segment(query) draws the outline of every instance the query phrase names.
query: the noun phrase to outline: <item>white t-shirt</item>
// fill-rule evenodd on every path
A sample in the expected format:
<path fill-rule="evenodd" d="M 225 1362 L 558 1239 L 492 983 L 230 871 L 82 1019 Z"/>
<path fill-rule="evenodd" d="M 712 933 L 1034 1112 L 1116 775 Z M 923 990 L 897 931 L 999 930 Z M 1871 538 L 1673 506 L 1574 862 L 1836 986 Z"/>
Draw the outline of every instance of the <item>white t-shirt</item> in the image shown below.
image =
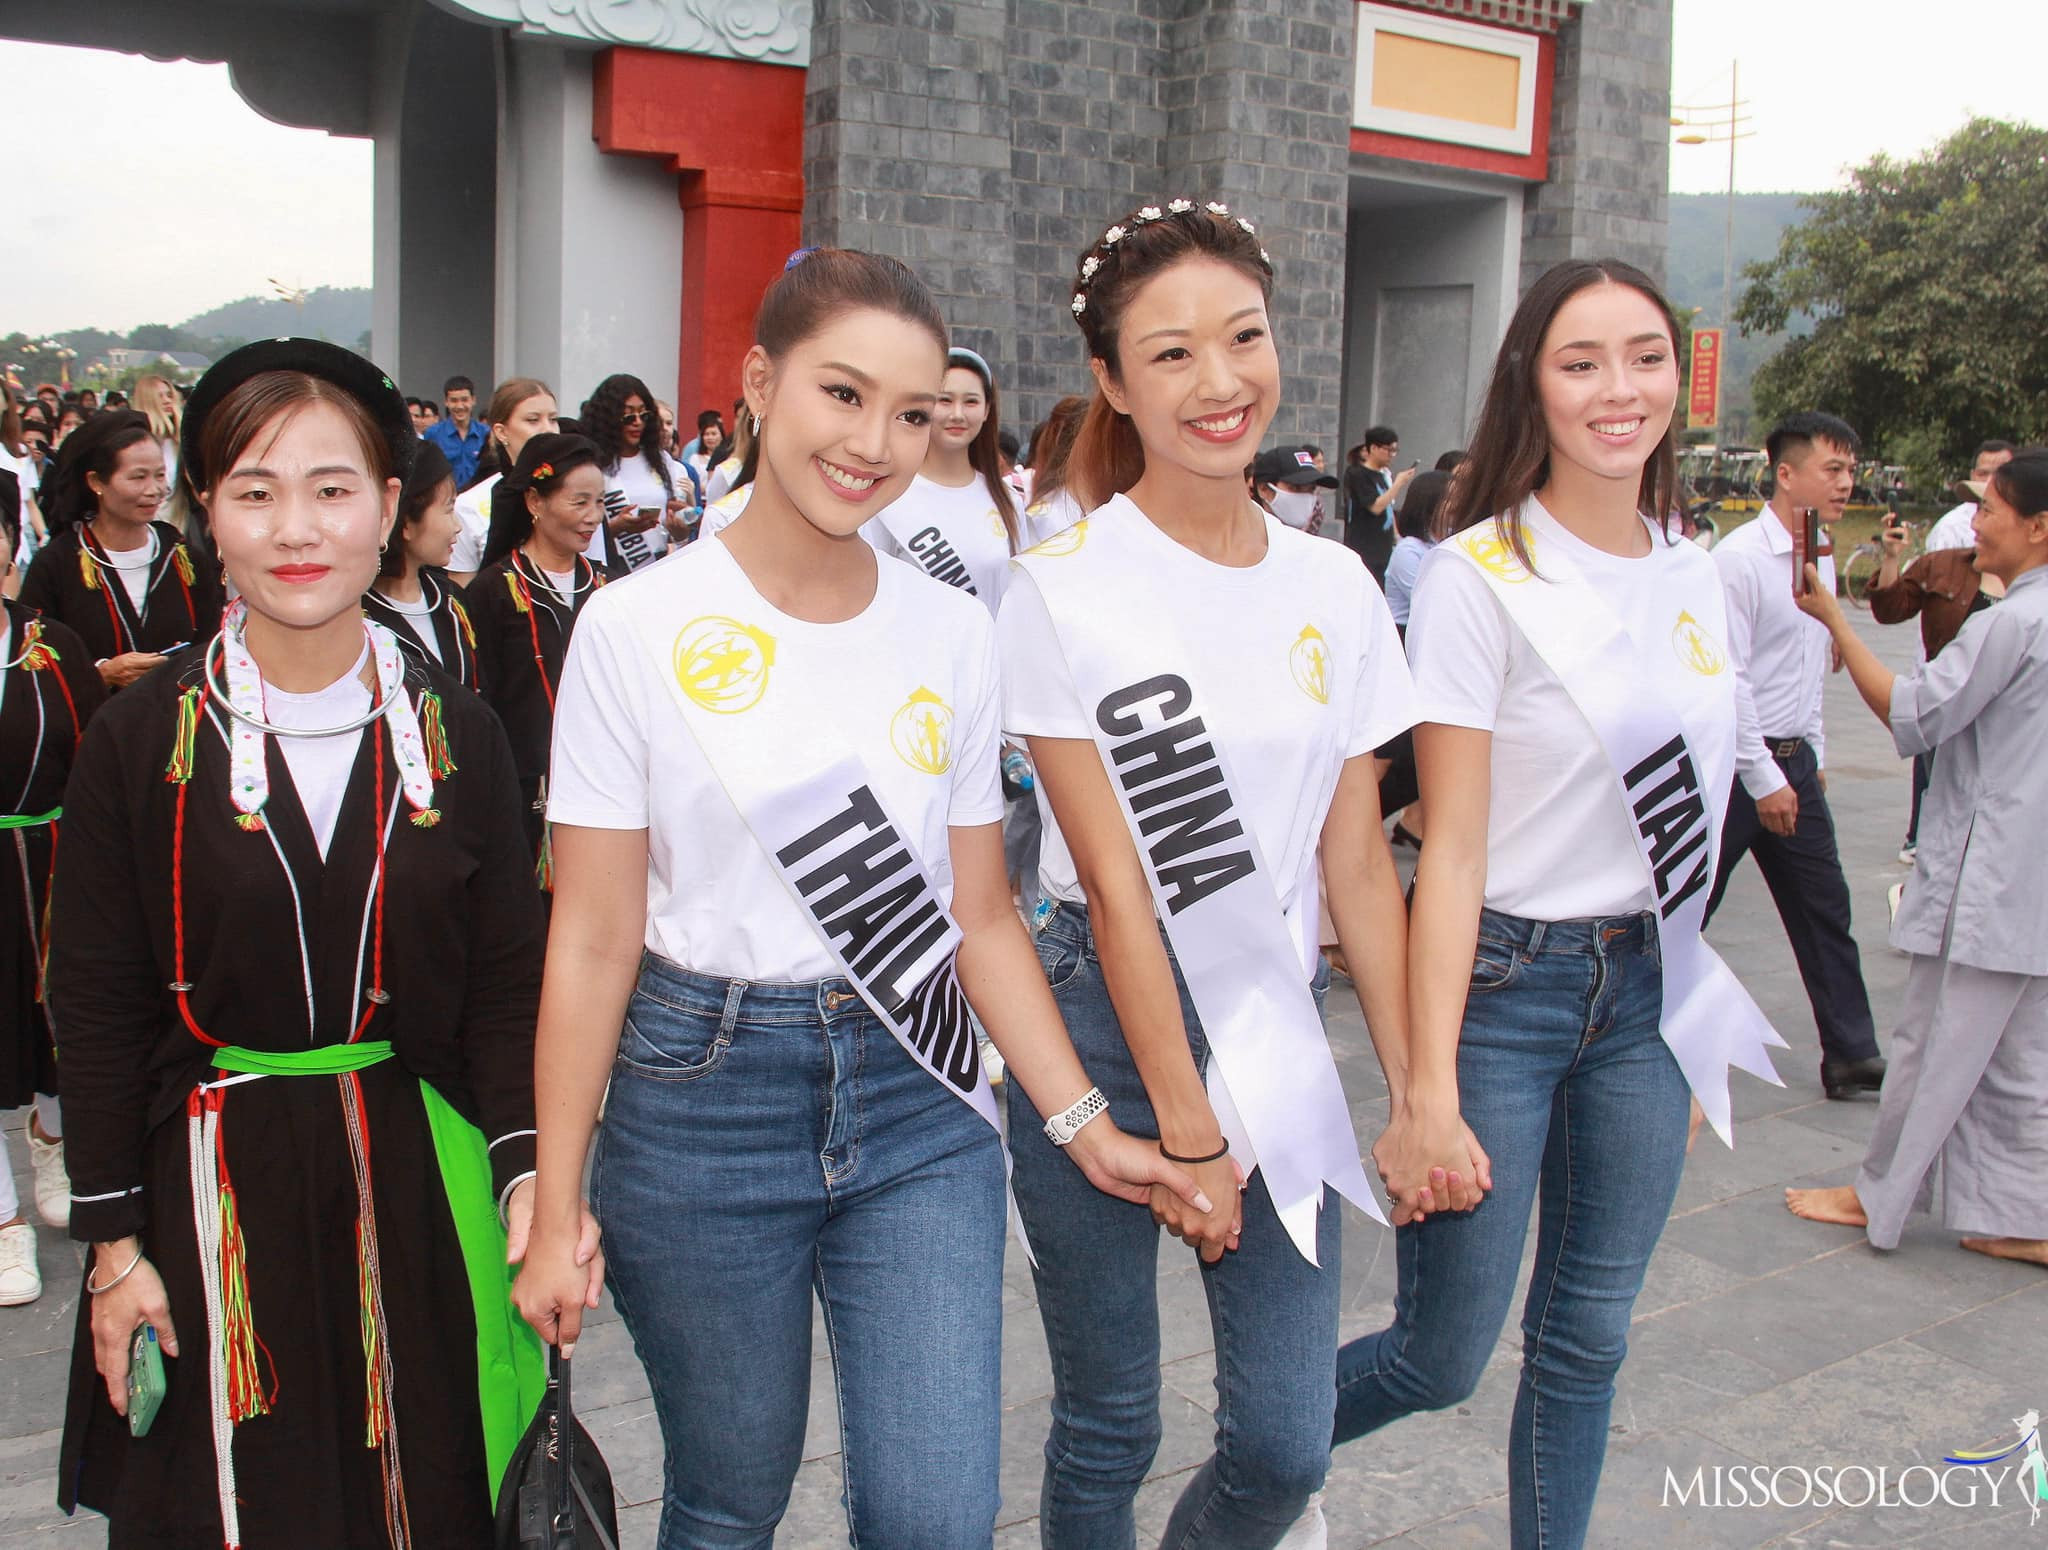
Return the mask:
<path fill-rule="evenodd" d="M 404 601 L 387 594 L 380 594 L 382 603 L 399 616 L 410 633 L 420 641 L 436 662 L 442 661 L 438 637 L 432 623 L 433 603 L 423 592 L 422 598 L 414 601 Z"/>
<path fill-rule="evenodd" d="M 693 491 L 687 471 L 673 458 L 662 454 L 672 483 L 665 489 L 659 476 L 637 450 L 606 473 L 606 493 L 623 495 L 625 509 L 655 508 L 661 514 L 653 526 L 640 533 L 626 534 L 615 540 L 618 553 L 630 569 L 637 570 L 665 553 L 671 542 L 665 523 L 669 499 L 690 500 Z M 601 523 L 584 554 L 601 567 L 605 557 L 605 530 Z M 615 499 L 606 500 L 608 509 L 619 504 Z"/>
<path fill-rule="evenodd" d="M 459 574 L 472 574 L 482 568 L 482 559 L 489 533 L 492 493 L 503 476 L 494 473 L 456 496 L 455 509 L 461 527 L 448 564 L 448 569 Z"/>
<path fill-rule="evenodd" d="M 328 737 L 281 737 L 278 741 L 295 789 L 323 858 L 327 854 L 348 783 L 360 747 L 361 737 L 332 736 Z M 309 693 L 292 693 L 264 684 L 264 717 L 279 727 L 317 729 L 345 725 L 370 709 L 370 692 L 360 679 L 370 654 L 367 643 L 351 671 L 329 686 Z"/>
<path fill-rule="evenodd" d="M 861 527 L 862 535 L 881 552 L 906 560 L 935 578 L 957 587 L 967 582 L 992 615 L 997 609 L 1008 577 L 1009 534 L 979 474 L 967 487 L 950 487 L 930 480 L 920 473 L 896 500 Z"/>
<path fill-rule="evenodd" d="M 715 501 L 732 488 L 739 475 L 741 468 L 741 461 L 736 456 L 730 457 L 711 468 L 706 480 L 705 497 L 708 502 Z"/>
<path fill-rule="evenodd" d="M 1025 549 L 1031 548 L 1065 531 L 1081 520 L 1084 514 L 1077 500 L 1068 490 L 1056 490 L 1047 498 L 1033 501 L 1024 508 L 1020 544 Z"/>
<path fill-rule="evenodd" d="M 814 752 L 821 743 L 856 754 L 944 900 L 952 897 L 948 828 L 998 822 L 1004 813 L 998 778 L 999 683 L 991 622 L 972 599 L 931 583 L 897 561 L 879 556 L 876 596 L 856 618 L 836 624 L 813 624 L 783 614 L 757 592 L 722 541 L 696 542 L 644 573 L 602 589 L 585 605 L 572 640 L 557 701 L 549 798 L 550 821 L 581 827 L 649 830 L 646 947 L 670 960 L 705 973 L 774 982 L 808 981 L 841 972 L 807 915 L 800 910 L 720 783 L 673 699 L 671 643 L 707 620 L 766 638 L 760 700 L 731 714 L 775 718 L 779 745 Z M 908 709 L 930 705 L 933 695 L 950 720 L 950 760 L 943 774 L 920 769 L 896 749 Z M 765 783 L 788 778 L 779 764 L 746 770 L 734 763 L 735 779 Z"/>
<path fill-rule="evenodd" d="M 726 493 L 706 505 L 699 531 L 699 541 L 713 535 L 727 527 L 745 510 L 754 488 L 754 484 L 750 483 Z"/>
<path fill-rule="evenodd" d="M 1339 730 L 1342 758 L 1368 753 L 1414 723 L 1416 706 L 1406 662 L 1384 599 L 1355 555 L 1267 519 L 1267 554 L 1257 565 L 1230 568 L 1205 559 L 1163 533 L 1124 495 L 1091 514 L 1084 543 L 1123 539 L 1116 563 L 1148 596 L 1145 612 L 1164 611 L 1173 621 L 1188 657 L 1180 670 L 1195 689 L 1197 711 L 1217 738 L 1285 912 L 1316 908 L 1314 861 L 1333 783 L 1320 760 L 1317 718 L 1330 710 L 1302 688 L 1293 670 L 1306 625 L 1341 618 L 1353 620 L 1354 660 L 1328 664 L 1329 682 L 1352 681 L 1350 725 Z M 997 625 L 1007 695 L 1004 729 L 1013 735 L 1092 740 L 1092 730 L 1038 584 L 1020 566 L 1014 572 Z M 1044 830 L 1040 867 L 1043 892 L 1050 898 L 1084 902 L 1072 857 L 1040 782 L 1037 789 Z"/>
<path fill-rule="evenodd" d="M 110 568 L 115 572 L 138 615 L 143 608 L 151 575 L 161 547 L 158 532 L 153 526 L 148 531 L 147 541 L 135 549 L 119 551 L 106 550 L 102 568 Z"/>
<path fill-rule="evenodd" d="M 1925 545 L 1926 552 L 1973 547 L 1976 541 L 1972 522 L 1979 507 L 1973 502 L 1966 502 L 1954 507 L 1939 518 L 1929 532 Z"/>
<path fill-rule="evenodd" d="M 1423 721 L 1491 731 L 1491 783 L 1484 903 L 1499 912 L 1546 921 L 1610 916 L 1654 907 L 1651 888 L 1611 764 L 1586 717 L 1471 564 L 1442 544 L 1423 559 L 1413 599 L 1406 643 Z M 1614 556 L 1582 542 L 1530 503 L 1541 526 L 1541 544 L 1566 552 L 1583 579 L 1616 614 L 1637 650 L 1668 650 L 1672 625 L 1667 591 L 1655 581 L 1671 567 L 1713 563 L 1704 550 L 1684 541 L 1671 543 L 1649 523 L 1650 553 L 1641 559 Z"/>

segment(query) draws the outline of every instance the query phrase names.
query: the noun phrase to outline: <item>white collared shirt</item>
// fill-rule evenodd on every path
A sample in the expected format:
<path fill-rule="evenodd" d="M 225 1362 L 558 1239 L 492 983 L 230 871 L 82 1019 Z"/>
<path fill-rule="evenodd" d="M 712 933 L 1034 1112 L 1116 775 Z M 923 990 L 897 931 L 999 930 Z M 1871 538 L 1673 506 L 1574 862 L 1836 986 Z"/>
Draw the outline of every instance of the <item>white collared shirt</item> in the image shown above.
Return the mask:
<path fill-rule="evenodd" d="M 1972 522 L 1979 506 L 1973 502 L 1965 502 L 1953 508 L 1938 519 L 1929 532 L 1925 546 L 1926 552 L 1974 547 L 1976 541 Z"/>
<path fill-rule="evenodd" d="M 1721 538 L 1712 551 L 1727 601 L 1728 651 L 1737 669 L 1737 770 L 1751 798 L 1767 797 L 1789 783 L 1765 745 L 1767 740 L 1805 738 L 1824 768 L 1823 699 L 1832 645 L 1827 628 L 1799 611 L 1793 592 L 1792 537 L 1773 509 L 1767 506 L 1755 519 Z M 1824 586 L 1836 585 L 1833 556 L 1825 554 L 1817 561 Z"/>

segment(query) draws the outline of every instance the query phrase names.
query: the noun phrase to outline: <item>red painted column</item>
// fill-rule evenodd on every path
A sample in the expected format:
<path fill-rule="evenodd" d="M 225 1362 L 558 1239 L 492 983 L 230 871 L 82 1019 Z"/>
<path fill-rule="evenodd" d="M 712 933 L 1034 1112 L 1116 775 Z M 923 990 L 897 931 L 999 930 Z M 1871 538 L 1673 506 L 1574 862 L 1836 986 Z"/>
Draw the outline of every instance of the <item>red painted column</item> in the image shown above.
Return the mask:
<path fill-rule="evenodd" d="M 681 430 L 701 407 L 727 410 L 738 391 L 740 363 L 751 343 L 752 319 L 760 297 L 801 239 L 804 71 L 789 66 L 621 47 L 600 54 L 595 67 L 594 137 L 606 152 L 664 157 L 679 175 L 679 198 L 685 221 L 677 411 Z"/>

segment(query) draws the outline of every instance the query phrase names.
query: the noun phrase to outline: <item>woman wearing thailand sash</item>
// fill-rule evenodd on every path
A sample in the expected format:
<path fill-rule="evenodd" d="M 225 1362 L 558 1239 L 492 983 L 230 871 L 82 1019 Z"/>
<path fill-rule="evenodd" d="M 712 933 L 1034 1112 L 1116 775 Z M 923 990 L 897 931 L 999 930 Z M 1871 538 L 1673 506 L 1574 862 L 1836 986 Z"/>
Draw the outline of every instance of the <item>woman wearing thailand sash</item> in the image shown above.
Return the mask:
<path fill-rule="evenodd" d="M 1969 616 L 1952 641 L 1916 672 L 1893 676 L 1847 621 L 1833 592 L 1811 583 L 1799 606 L 1828 627 L 1862 698 L 1887 723 L 1901 757 L 1935 753 L 1914 866 L 1893 926 L 1892 943 L 1912 956 L 1876 1125 L 1853 1185 L 1787 1191 L 1788 1208 L 1808 1219 L 1864 1227 L 1874 1248 L 1895 1249 L 1909 1214 L 1927 1207 L 1973 1251 L 2048 1267 L 2048 1206 L 2040 1186 L 2048 1173 L 2048 946 L 2041 927 L 2048 862 L 2048 806 L 2040 773 L 2048 762 L 2048 456 L 2024 452 L 1969 488 L 1981 501 L 1972 522 L 1975 569 L 2005 586 L 2003 601 Z"/>
<path fill-rule="evenodd" d="M 547 384 L 535 378 L 514 377 L 497 384 L 487 410 L 488 443 L 479 463 L 479 479 L 457 494 L 455 508 L 462 529 L 447 565 L 450 577 L 465 588 L 480 567 L 489 536 L 494 490 L 515 466 L 526 441 L 535 435 L 559 430 L 557 403 Z"/>
<path fill-rule="evenodd" d="M 662 1550 L 766 1545 L 785 1507 L 806 1434 L 814 1290 L 831 1333 L 853 1539 L 892 1550 L 986 1550 L 996 1520 L 1005 1166 L 992 1093 L 979 1065 L 962 989 L 1091 1181 L 1139 1199 L 1153 1180 L 1195 1191 L 1151 1146 L 1119 1133 L 1066 1039 L 1008 895 L 997 821 L 997 667 L 989 616 L 974 600 L 870 549 L 858 530 L 920 467 L 944 366 L 945 328 L 924 285 L 895 260 L 825 248 L 804 254 L 766 292 L 743 371 L 749 416 L 760 420 L 755 498 L 729 530 L 595 600 L 577 634 L 563 688 L 551 800 L 558 878 L 539 1037 L 541 1211 L 537 1238 L 514 1295 L 543 1336 L 568 1348 L 579 1333 L 585 1272 L 575 1263 L 577 1186 L 603 1099 L 593 1178 L 618 1306 L 651 1377 L 666 1448 Z"/>
<path fill-rule="evenodd" d="M 1625 263 L 1575 261 L 1554 267 L 1525 294 L 1501 347 L 1469 455 L 1443 500 L 1445 541 L 1423 561 L 1406 640 L 1422 711 L 1414 742 L 1429 825 L 1412 901 L 1410 1031 L 1405 1089 L 1396 1090 L 1389 1139 L 1447 1177 L 1397 1235 L 1399 1281 L 1393 1324 L 1339 1354 L 1336 1441 L 1345 1442 L 1413 1411 L 1457 1404 L 1473 1391 L 1507 1316 L 1533 1205 L 1541 1203 L 1536 1265 L 1524 1309 L 1524 1364 L 1509 1440 L 1510 1535 L 1518 1550 L 1581 1545 L 1590 1519 L 1631 1309 L 1678 1185 L 1688 1139 L 1689 1083 L 1718 1132 L 1727 1134 L 1731 1062 L 1774 1081 L 1763 1045 L 1780 1041 L 1698 933 L 1734 751 L 1734 679 L 1722 647 L 1724 609 L 1710 559 L 1665 523 L 1675 485 L 1676 322 L 1649 278 Z"/>
<path fill-rule="evenodd" d="M 1405 929 L 1399 885 L 1380 827 L 1371 750 L 1412 721 L 1412 691 L 1385 602 L 1355 559 L 1261 514 L 1247 496 L 1242 469 L 1279 407 L 1280 367 L 1266 312 L 1273 270 L 1248 220 L 1180 198 L 1115 224 L 1082 259 L 1073 303 L 1098 383 L 1066 470 L 1088 519 L 1019 558 L 999 624 L 1011 732 L 1027 735 L 1046 800 L 1037 949 L 1070 1032 L 1120 1124 L 1188 1167 L 1217 1208 L 1204 1212 L 1155 1191 L 1148 1210 L 1074 1189 L 1038 1137 L 1033 1099 L 1010 1095 L 1016 1198 L 1039 1256 L 1035 1277 L 1056 1380 L 1040 1510 L 1047 1547 L 1130 1545 L 1134 1498 L 1161 1436 L 1156 1268 L 1160 1225 L 1199 1248 L 1221 1370 L 1216 1454 L 1188 1480 L 1162 1542 L 1177 1546 L 1272 1546 L 1321 1486 L 1327 1462 L 1339 1299 L 1337 1193 L 1377 1214 L 1320 1014 L 1316 852 L 1326 861 L 1331 906 L 1392 1084 L 1400 1087 Z"/>
<path fill-rule="evenodd" d="M 133 410 L 100 413 L 68 439 L 59 460 L 49 542 L 38 553 L 23 582 L 20 600 L 79 633 L 109 690 L 121 690 L 163 662 L 167 652 L 193 647 L 210 637 L 220 618 L 221 590 L 211 567 L 197 563 L 175 527 L 157 517 L 167 493 L 163 455 L 147 418 Z"/>
<path fill-rule="evenodd" d="M 583 609 L 604 578 L 584 552 L 603 523 L 605 478 L 596 446 L 582 437 L 547 432 L 528 439 L 516 466 L 494 493 L 492 528 L 482 567 L 465 591 L 464 604 L 474 627 L 480 690 L 505 724 L 526 804 L 525 821 L 539 887 L 545 892 L 551 885 L 546 819 L 548 772 L 557 698 L 572 633 Z"/>
<path fill-rule="evenodd" d="M 13 600 L 0 603 L 0 1011 L 0 1109 L 34 1104 L 27 1128 L 37 1210 L 47 1224 L 61 1228 L 68 1222 L 70 1185 L 65 1171 L 52 1017 L 46 999 L 46 910 L 52 869 L 58 847 L 62 795 L 84 725 L 104 701 L 105 689 L 81 640 L 63 624 L 37 615 Z M 0 1307 L 32 1303 L 42 1291 L 34 1229 L 21 1207 L 4 1141 L 0 1141 Z M 0 582 L 10 573 L 16 538 L 13 511 L 0 511 Z"/>
<path fill-rule="evenodd" d="M 1017 549 L 1018 514 L 1014 495 L 1001 474 L 999 401 L 990 366 L 977 352 L 957 346 L 949 350 L 945 375 L 932 423 L 930 452 L 907 488 L 872 520 L 862 535 L 883 552 L 917 565 L 933 578 L 976 594 L 993 615 L 1007 577 L 1009 558 Z"/>
<path fill-rule="evenodd" d="M 74 1238 L 89 1242 L 60 1472 L 62 1503 L 107 1513 L 112 1546 L 424 1547 L 488 1543 L 497 1479 L 539 1397 L 540 1349 L 509 1308 L 505 1211 L 516 1254 L 531 1216 L 532 1048 L 541 929 L 516 824 L 520 795 L 502 730 L 472 695 L 439 696 L 386 631 L 359 611 L 415 444 L 403 398 L 369 361 L 322 342 L 277 339 L 231 352 L 195 388 L 184 426 L 183 462 L 241 600 L 190 659 L 115 698 L 90 726 L 70 780 L 52 923 L 51 996 L 61 1034 Z M 163 1400 L 144 1436 L 127 1424 L 131 1343 L 161 1347 Z"/>
<path fill-rule="evenodd" d="M 472 691 L 478 688 L 475 631 L 461 600 L 461 590 L 449 578 L 445 568 L 460 531 L 452 469 L 437 443 L 422 440 L 404 484 L 391 539 L 381 557 L 378 575 L 362 598 L 364 615 L 384 625 L 410 657 L 424 665 L 429 664 Z"/>

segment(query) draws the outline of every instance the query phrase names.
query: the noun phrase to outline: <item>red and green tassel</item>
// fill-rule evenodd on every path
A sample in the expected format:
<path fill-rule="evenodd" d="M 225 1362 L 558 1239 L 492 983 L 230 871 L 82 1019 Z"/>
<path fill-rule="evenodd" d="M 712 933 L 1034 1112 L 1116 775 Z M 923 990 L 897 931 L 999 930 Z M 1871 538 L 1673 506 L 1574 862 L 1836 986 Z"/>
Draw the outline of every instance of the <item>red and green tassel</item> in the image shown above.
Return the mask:
<path fill-rule="evenodd" d="M 194 766 L 197 727 L 202 690 L 196 685 L 182 692 L 178 702 L 173 750 L 166 767 L 165 777 L 168 783 L 183 784 L 190 780 Z"/>
<path fill-rule="evenodd" d="M 457 767 L 453 759 L 447 742 L 442 701 L 437 692 L 428 689 L 420 695 L 419 720 L 424 754 L 430 771 L 438 781 L 455 772 Z"/>
<path fill-rule="evenodd" d="M 476 650 L 477 640 L 473 625 L 461 600 L 450 598 L 451 609 L 467 644 L 472 651 Z"/>
<path fill-rule="evenodd" d="M 96 591 L 101 589 L 100 569 L 94 558 L 88 549 L 81 547 L 79 557 L 81 579 L 86 589 Z"/>
<path fill-rule="evenodd" d="M 194 567 L 186 546 L 181 543 L 173 547 L 172 558 L 182 580 L 188 587 L 194 583 L 195 579 Z"/>
<path fill-rule="evenodd" d="M 531 606 L 525 589 L 521 584 L 519 578 L 509 569 L 505 574 L 505 579 L 518 612 L 523 615 L 531 613 Z"/>

